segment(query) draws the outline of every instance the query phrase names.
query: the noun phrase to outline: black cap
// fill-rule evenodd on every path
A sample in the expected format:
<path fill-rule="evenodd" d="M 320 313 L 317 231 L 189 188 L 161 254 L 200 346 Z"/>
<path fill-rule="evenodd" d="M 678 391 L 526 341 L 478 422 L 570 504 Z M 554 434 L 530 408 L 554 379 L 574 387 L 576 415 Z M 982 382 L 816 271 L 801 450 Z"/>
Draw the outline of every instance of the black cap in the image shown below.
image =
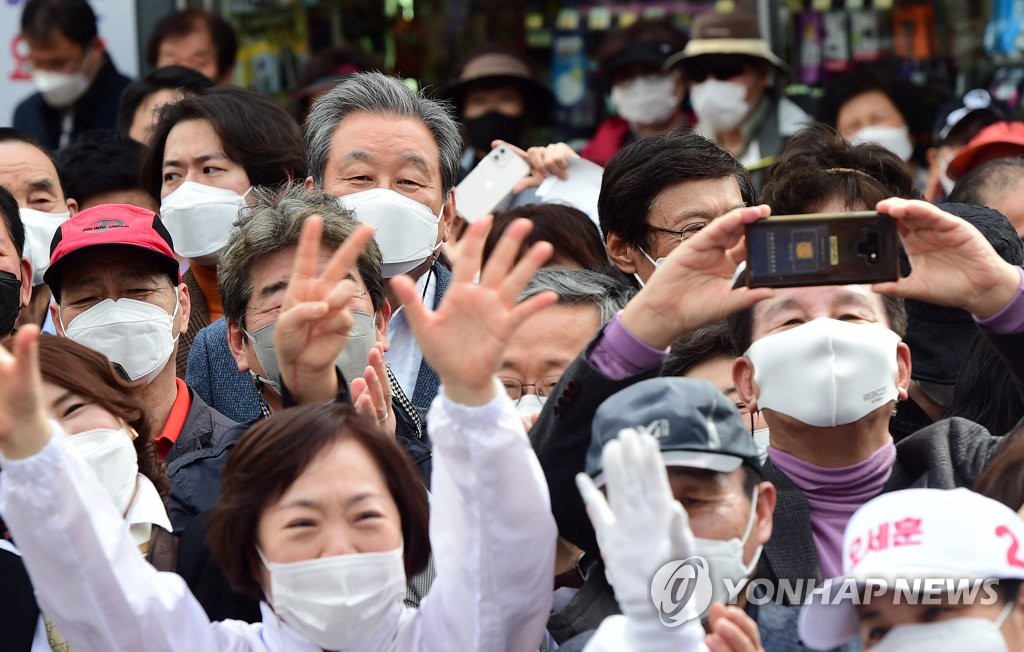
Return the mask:
<path fill-rule="evenodd" d="M 939 109 L 933 131 L 933 142 L 937 145 L 941 144 L 965 118 L 972 114 L 979 113 L 989 117 L 991 123 L 1010 119 L 1010 111 L 1006 105 L 994 99 L 987 90 L 980 88 L 971 90 L 943 105 Z"/>
<path fill-rule="evenodd" d="M 734 403 L 707 381 L 675 377 L 663 377 L 642 381 L 614 394 L 600 405 L 593 420 L 591 444 L 586 457 L 585 470 L 600 485 L 603 479 L 602 452 L 605 445 L 616 438 L 625 428 L 646 432 L 657 438 L 666 465 L 695 468 L 724 473 L 734 472 L 744 463 L 761 474 L 762 470 L 758 451 L 752 435 L 747 429 Z"/>
<path fill-rule="evenodd" d="M 662 42 L 632 41 L 626 44 L 624 48 L 607 63 L 605 74 L 610 78 L 620 69 L 632 64 L 648 64 L 660 70 L 667 59 L 677 50 L 672 43 Z"/>

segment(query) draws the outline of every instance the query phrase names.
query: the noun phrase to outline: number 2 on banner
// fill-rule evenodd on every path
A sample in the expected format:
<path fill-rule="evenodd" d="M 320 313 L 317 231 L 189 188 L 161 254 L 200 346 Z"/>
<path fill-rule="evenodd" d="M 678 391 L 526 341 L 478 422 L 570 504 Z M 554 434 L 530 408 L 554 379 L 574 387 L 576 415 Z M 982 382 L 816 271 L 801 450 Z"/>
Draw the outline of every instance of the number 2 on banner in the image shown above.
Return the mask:
<path fill-rule="evenodd" d="M 1005 535 L 1009 537 L 1011 542 L 1007 552 L 1007 563 L 1015 567 L 1024 568 L 1024 560 L 1017 555 L 1020 551 L 1020 545 L 1015 534 L 1005 525 L 1001 525 L 996 528 L 995 532 L 996 536 L 1001 538 Z"/>

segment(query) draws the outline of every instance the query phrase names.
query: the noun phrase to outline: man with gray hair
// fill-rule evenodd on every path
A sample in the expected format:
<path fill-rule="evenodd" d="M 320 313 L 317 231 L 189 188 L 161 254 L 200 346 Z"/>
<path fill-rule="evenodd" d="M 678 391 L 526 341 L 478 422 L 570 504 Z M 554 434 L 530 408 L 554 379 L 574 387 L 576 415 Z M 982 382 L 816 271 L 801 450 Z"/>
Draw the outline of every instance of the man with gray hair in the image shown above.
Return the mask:
<path fill-rule="evenodd" d="M 350 211 L 339 206 L 333 196 L 295 184 L 279 192 L 258 187 L 251 192 L 252 206 L 243 210 L 217 268 L 225 317 L 199 332 L 189 354 L 188 382 L 203 399 L 240 422 L 247 422 L 282 408 L 282 398 L 273 346 L 275 325 L 291 273 L 301 230 L 308 216 L 319 215 L 323 221 L 319 265 L 324 265 L 358 225 Z M 391 308 L 384 291 L 379 248 L 371 241 L 359 256 L 353 276 L 359 290 L 350 305 L 355 323 L 336 364 L 344 379 L 353 385 L 352 397 L 357 406 L 375 414 L 386 431 L 395 433 L 399 441 L 415 448 L 414 460 L 423 461 L 430 457 L 422 421 L 384 363 L 383 354 Z M 368 365 L 374 369 L 372 374 L 365 371 Z"/>
<path fill-rule="evenodd" d="M 436 260 L 441 243 L 448 239 L 455 214 L 454 186 L 458 177 L 462 135 L 445 106 L 411 90 L 399 80 L 379 73 L 356 73 L 321 97 L 312 107 L 305 128 L 309 173 L 306 188 L 318 188 L 342 201 L 360 221 L 377 227 L 375 238 L 383 256 L 383 277 L 388 278 L 405 273 L 415 279 L 426 304 L 436 308 L 449 283 L 450 272 Z M 388 327 L 390 343 L 387 358 L 402 389 L 411 396 L 413 405 L 425 411 L 437 392 L 439 382 L 436 373 L 425 363 L 398 303 L 388 291 L 394 311 Z"/>

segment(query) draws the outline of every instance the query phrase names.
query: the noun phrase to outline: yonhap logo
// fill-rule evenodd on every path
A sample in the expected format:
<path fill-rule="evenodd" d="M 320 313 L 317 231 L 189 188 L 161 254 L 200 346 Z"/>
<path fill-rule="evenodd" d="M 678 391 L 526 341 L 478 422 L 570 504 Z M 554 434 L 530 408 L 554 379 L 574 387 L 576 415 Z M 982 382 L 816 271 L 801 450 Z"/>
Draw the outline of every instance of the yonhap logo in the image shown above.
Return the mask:
<path fill-rule="evenodd" d="M 663 565 L 656 573 L 651 584 L 651 597 L 653 604 L 657 607 L 662 624 L 668 627 L 676 627 L 705 612 L 712 602 L 712 586 L 709 567 L 706 558 L 695 556 L 682 561 L 676 560 Z M 696 611 L 691 611 L 684 609 L 692 599 Z"/>

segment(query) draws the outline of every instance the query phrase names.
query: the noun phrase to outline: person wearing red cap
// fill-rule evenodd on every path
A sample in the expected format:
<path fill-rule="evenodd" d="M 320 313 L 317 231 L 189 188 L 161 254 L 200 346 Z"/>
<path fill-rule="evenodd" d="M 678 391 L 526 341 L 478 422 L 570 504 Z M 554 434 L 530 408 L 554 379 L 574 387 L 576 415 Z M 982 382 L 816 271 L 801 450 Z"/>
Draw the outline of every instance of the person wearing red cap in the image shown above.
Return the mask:
<path fill-rule="evenodd" d="M 57 302 L 49 308 L 58 333 L 106 355 L 127 380 L 138 385 L 160 457 L 170 460 L 212 439 L 236 424 L 205 404 L 176 375 L 175 351 L 179 337 L 187 328 L 191 305 L 188 288 L 181 280 L 170 236 L 153 211 L 125 204 L 106 204 L 87 209 L 60 225 L 51 245 L 51 260 L 44 278 Z"/>

